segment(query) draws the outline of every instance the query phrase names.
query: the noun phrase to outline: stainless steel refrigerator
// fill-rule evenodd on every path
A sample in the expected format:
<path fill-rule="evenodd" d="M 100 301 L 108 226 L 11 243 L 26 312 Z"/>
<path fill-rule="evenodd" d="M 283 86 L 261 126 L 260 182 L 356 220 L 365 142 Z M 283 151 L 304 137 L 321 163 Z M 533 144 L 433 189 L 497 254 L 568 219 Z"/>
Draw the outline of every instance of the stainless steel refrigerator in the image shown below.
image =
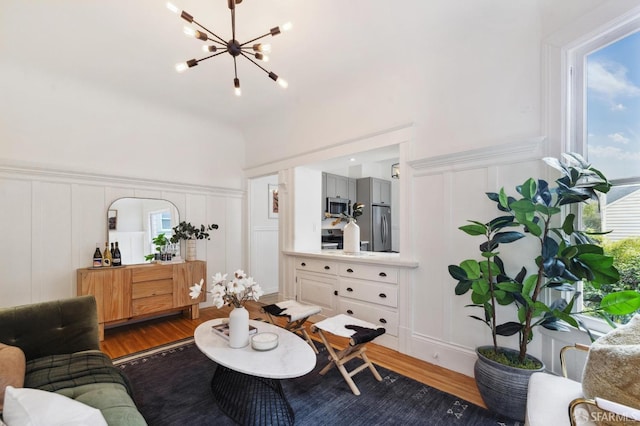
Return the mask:
<path fill-rule="evenodd" d="M 381 252 L 386 251 L 390 251 L 392 247 L 391 241 L 391 207 L 384 205 L 372 205 L 371 244 L 372 244 L 371 251 Z"/>

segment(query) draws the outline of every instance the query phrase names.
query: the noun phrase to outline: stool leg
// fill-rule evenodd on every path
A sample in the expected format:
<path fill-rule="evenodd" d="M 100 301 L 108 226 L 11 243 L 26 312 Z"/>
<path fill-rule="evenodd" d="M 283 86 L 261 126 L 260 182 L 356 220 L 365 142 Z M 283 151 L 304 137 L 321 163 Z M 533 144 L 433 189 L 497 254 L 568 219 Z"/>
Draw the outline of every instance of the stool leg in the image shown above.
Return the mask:
<path fill-rule="evenodd" d="M 378 381 L 382 381 L 382 378 L 375 367 L 370 361 L 364 351 L 361 354 L 362 359 L 363 359 L 376 379 Z"/>
<path fill-rule="evenodd" d="M 348 347 L 338 353 L 336 353 L 323 334 L 321 329 L 316 329 L 326 347 L 328 352 L 330 355 L 330 362 L 320 371 L 319 375 L 324 375 L 330 370 L 333 365 L 335 365 L 347 383 L 354 395 L 358 396 L 361 394 L 357 386 L 353 380 L 350 374 L 346 369 L 343 364 L 353 357 L 349 357 L 343 361 L 343 359 L 349 355 L 353 348 Z"/>

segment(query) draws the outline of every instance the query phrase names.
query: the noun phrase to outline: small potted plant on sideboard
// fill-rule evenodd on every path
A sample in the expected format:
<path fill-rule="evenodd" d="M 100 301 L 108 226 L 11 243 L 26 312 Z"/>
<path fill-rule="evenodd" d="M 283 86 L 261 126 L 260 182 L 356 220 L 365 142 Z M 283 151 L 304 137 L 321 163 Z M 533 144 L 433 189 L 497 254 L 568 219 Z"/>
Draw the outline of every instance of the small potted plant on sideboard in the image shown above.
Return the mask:
<path fill-rule="evenodd" d="M 210 240 L 210 236 L 209 231 L 217 230 L 219 225 L 215 224 L 195 226 L 187 222 L 183 221 L 173 228 L 173 235 L 170 242 L 177 243 L 182 240 L 186 241 L 186 254 L 185 259 L 188 261 L 196 260 L 196 241 L 204 239 Z"/>

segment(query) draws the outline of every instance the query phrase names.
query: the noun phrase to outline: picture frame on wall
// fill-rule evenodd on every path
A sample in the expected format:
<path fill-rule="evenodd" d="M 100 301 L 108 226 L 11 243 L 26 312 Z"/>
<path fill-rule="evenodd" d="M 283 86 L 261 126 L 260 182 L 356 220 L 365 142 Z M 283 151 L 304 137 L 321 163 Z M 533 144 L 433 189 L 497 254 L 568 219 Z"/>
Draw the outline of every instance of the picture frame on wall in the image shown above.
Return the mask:
<path fill-rule="evenodd" d="M 268 184 L 268 219 L 277 219 L 279 214 L 278 193 L 278 185 Z"/>
<path fill-rule="evenodd" d="M 113 209 L 109 209 L 108 212 L 108 229 L 109 231 L 113 231 L 117 230 L 117 210 Z"/>

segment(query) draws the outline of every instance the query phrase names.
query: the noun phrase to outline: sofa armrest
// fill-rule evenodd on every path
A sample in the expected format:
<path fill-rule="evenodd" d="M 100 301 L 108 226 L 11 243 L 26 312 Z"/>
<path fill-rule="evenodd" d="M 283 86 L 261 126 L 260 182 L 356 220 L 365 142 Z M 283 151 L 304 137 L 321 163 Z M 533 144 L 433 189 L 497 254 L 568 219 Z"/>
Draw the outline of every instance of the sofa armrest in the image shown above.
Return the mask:
<path fill-rule="evenodd" d="M 92 295 L 0 309 L 0 342 L 21 348 L 25 354 L 27 361 L 47 355 L 66 354 L 85 350 L 100 349 L 99 340 L 99 332 L 96 301 Z"/>

